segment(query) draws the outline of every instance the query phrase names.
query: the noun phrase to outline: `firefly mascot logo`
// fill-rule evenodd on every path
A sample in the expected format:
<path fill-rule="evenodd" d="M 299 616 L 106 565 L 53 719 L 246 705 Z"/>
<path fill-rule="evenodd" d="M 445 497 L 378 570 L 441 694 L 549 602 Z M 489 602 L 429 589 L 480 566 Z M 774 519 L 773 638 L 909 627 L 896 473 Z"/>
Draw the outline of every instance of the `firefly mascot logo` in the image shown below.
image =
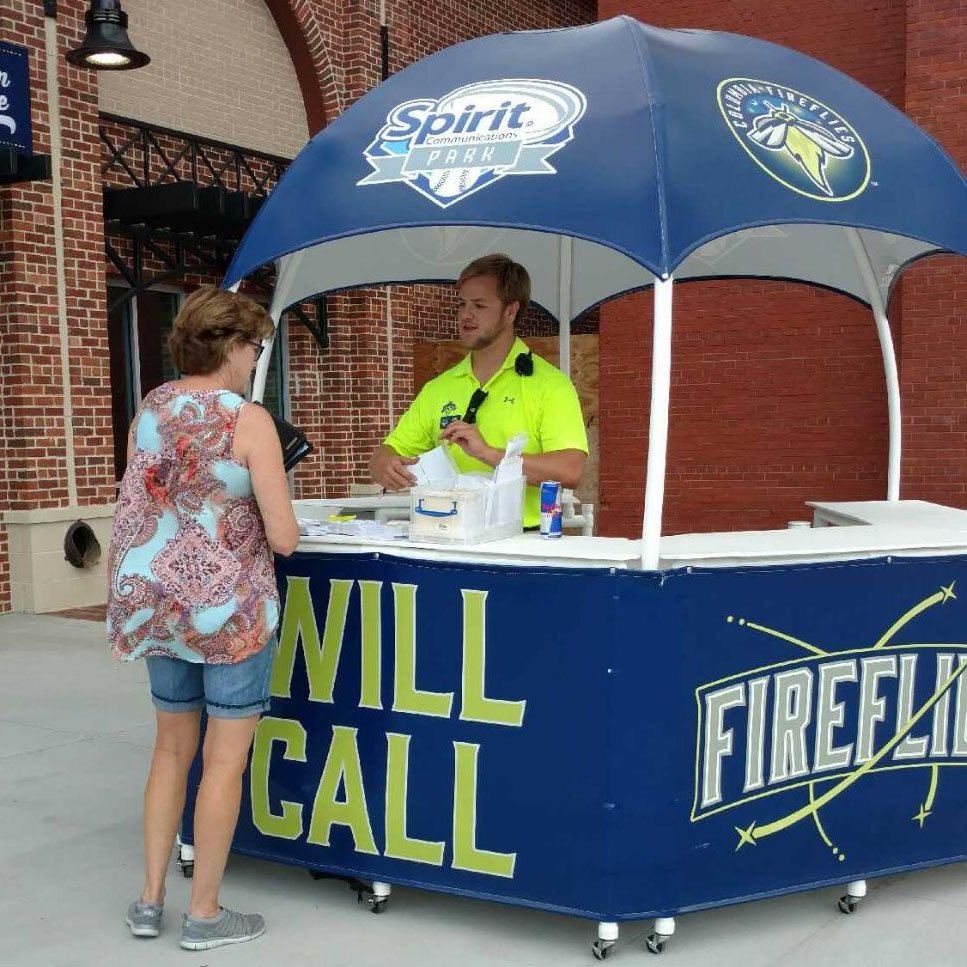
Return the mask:
<path fill-rule="evenodd" d="M 831 108 L 807 95 L 782 85 L 749 79 L 734 78 L 721 81 L 717 93 L 719 108 L 732 133 L 756 163 L 784 186 L 813 199 L 824 201 L 844 201 L 855 197 L 865 190 L 870 178 L 870 160 L 864 144 L 855 129 Z"/>
<path fill-rule="evenodd" d="M 387 115 L 386 122 L 363 154 L 375 170 L 357 183 L 361 186 L 400 182 L 419 192 L 439 207 L 446 208 L 510 175 L 551 175 L 557 173 L 547 160 L 572 140 L 574 127 L 586 110 L 586 98 L 580 90 L 560 82 L 535 79 L 485 81 L 461 87 L 437 99 L 415 99 L 396 106 Z"/>

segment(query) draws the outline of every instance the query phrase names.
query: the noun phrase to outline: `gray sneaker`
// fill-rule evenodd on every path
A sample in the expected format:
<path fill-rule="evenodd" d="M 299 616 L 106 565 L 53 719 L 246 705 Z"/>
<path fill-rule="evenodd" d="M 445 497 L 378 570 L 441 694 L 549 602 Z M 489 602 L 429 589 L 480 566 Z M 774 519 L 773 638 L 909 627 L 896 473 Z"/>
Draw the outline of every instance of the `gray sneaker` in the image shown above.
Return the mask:
<path fill-rule="evenodd" d="M 164 904 L 156 904 L 144 903 L 139 900 L 134 902 L 129 906 L 126 917 L 126 923 L 135 937 L 153 938 L 159 936 Z"/>
<path fill-rule="evenodd" d="M 183 919 L 180 946 L 188 950 L 204 950 L 229 944 L 241 943 L 256 939 L 265 932 L 265 921 L 259 914 L 242 914 L 222 907 L 221 913 L 211 918 L 194 918 L 184 914 Z"/>

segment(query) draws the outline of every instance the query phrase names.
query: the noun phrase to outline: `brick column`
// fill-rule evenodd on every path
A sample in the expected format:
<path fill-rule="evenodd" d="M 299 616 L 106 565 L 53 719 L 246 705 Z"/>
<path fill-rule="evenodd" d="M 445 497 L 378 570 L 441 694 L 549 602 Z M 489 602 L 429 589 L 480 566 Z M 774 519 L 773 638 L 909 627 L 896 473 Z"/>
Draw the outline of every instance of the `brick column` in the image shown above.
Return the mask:
<path fill-rule="evenodd" d="M 905 274 L 902 286 L 903 328 L 900 362 L 905 437 L 901 496 L 931 500 L 967 508 L 967 276 L 967 259 L 937 256 L 914 266 Z M 963 171 L 967 168 L 967 74 L 962 56 L 967 44 L 967 3 L 962 0 L 907 0 L 905 107 L 906 113 L 938 141 Z M 910 188 L 911 203 L 915 203 L 915 185 Z"/>
<path fill-rule="evenodd" d="M 58 592 L 70 603 L 84 603 L 75 595 L 94 594 L 94 600 L 103 600 L 103 574 L 72 572 L 63 560 L 62 534 L 73 520 L 89 518 L 101 538 L 106 537 L 105 508 L 113 499 L 113 459 L 110 430 L 110 394 L 102 255 L 100 184 L 97 142 L 97 100 L 94 74 L 68 66 L 63 55 L 80 40 L 86 4 L 79 0 L 60 0 L 57 55 L 61 133 L 61 225 L 63 232 L 63 276 L 58 271 L 56 199 L 53 179 L 0 188 L 0 343 L 0 514 L 0 610 L 46 610 Z M 32 116 L 35 152 L 53 154 L 42 3 L 8 2 L 0 5 L 0 37 L 29 47 L 32 90 Z M 65 392 L 63 360 L 68 360 L 69 390 Z M 62 324 L 66 314 L 66 354 Z M 73 458 L 67 442 L 73 436 Z"/>

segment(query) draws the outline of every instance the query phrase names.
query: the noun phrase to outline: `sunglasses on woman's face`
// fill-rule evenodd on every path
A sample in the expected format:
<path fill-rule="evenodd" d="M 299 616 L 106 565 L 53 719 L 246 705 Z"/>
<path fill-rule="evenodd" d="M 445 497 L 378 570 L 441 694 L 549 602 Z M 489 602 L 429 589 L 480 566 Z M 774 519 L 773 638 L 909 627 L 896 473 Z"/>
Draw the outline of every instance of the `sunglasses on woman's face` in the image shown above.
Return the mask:
<path fill-rule="evenodd" d="M 243 340 L 243 342 L 251 346 L 255 349 L 255 361 L 259 360 L 265 348 L 264 344 L 248 340 Z"/>

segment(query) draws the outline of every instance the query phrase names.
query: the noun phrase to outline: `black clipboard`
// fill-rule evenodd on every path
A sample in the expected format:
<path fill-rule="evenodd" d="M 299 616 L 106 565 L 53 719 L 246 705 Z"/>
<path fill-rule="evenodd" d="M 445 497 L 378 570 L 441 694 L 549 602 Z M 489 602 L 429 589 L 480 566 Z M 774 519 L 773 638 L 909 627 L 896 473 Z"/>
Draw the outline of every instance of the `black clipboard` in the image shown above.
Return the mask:
<path fill-rule="evenodd" d="M 272 419 L 279 437 L 282 450 L 284 468 L 287 473 L 299 462 L 313 451 L 313 446 L 304 433 L 296 427 L 276 415 L 270 411 L 266 410 Z"/>

